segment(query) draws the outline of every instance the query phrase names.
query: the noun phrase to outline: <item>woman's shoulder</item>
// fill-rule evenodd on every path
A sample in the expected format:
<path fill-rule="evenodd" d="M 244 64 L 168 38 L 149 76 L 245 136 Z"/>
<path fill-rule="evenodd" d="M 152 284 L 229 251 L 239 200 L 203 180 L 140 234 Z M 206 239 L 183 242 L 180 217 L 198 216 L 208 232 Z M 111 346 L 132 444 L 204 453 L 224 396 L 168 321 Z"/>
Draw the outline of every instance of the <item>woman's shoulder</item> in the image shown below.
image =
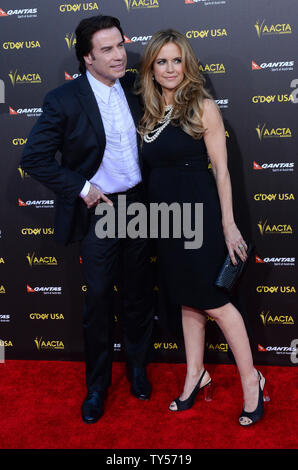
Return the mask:
<path fill-rule="evenodd" d="M 218 108 L 218 107 L 214 99 L 212 98 L 204 97 L 202 103 L 203 101 L 203 109 L 207 111 L 213 110 Z"/>
<path fill-rule="evenodd" d="M 202 119 L 205 120 L 210 120 L 214 121 L 215 120 L 217 121 L 220 117 L 221 114 L 218 106 L 214 99 L 210 98 L 204 98 L 203 101 L 203 114 Z"/>

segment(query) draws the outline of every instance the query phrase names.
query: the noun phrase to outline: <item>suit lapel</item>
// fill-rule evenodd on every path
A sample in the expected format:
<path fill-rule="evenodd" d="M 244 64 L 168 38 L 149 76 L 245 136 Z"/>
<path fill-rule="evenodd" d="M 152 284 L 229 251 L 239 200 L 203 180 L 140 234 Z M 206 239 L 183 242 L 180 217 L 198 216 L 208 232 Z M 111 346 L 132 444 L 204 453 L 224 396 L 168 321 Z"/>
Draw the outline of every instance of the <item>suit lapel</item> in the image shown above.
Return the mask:
<path fill-rule="evenodd" d="M 87 115 L 96 133 L 101 146 L 105 147 L 106 143 L 105 133 L 103 124 L 100 112 L 93 92 L 87 78 L 85 74 L 78 78 L 77 77 L 79 87 L 78 94 L 79 99 L 81 104 Z"/>
<path fill-rule="evenodd" d="M 124 78 L 119 80 L 123 89 L 134 121 L 136 128 L 138 128 L 141 117 L 141 108 L 140 106 L 139 97 L 133 93 L 133 85 L 131 84 L 127 85 L 125 82 L 125 76 Z"/>
<path fill-rule="evenodd" d="M 93 92 L 85 74 L 75 80 L 78 84 L 78 97 L 82 106 L 88 117 L 92 126 L 96 133 L 100 146 L 104 149 L 106 145 L 106 140 L 104 128 L 100 112 Z M 138 96 L 133 93 L 133 83 L 130 79 L 128 84 L 124 77 L 120 81 L 120 82 L 123 89 L 132 115 L 136 128 L 138 127 L 141 117 L 141 108 Z"/>

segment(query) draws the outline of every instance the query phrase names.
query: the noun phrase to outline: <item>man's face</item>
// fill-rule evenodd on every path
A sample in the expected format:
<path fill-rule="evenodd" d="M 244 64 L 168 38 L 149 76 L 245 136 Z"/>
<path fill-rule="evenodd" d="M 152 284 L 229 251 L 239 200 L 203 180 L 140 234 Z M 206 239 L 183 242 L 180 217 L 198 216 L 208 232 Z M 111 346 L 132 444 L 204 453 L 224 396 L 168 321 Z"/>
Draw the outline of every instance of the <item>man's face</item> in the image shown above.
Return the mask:
<path fill-rule="evenodd" d="M 84 56 L 86 67 L 91 74 L 97 79 L 106 85 L 111 86 L 115 83 L 116 79 L 123 77 L 125 74 L 125 70 L 127 62 L 127 58 L 123 40 L 120 31 L 115 27 L 101 30 L 93 34 L 92 41 L 93 48 L 87 56 Z"/>

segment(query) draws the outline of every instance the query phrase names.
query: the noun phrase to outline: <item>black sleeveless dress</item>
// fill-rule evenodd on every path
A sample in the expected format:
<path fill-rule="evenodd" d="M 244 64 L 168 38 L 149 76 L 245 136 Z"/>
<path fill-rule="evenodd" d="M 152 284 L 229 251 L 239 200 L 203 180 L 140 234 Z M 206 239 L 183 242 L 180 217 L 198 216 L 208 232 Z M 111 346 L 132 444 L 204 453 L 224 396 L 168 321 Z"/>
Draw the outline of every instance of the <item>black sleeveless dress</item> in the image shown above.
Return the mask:
<path fill-rule="evenodd" d="M 170 238 L 162 238 L 160 231 L 157 240 L 157 248 L 158 264 L 160 277 L 173 303 L 200 309 L 207 309 L 216 308 L 224 305 L 230 301 L 228 294 L 214 285 L 215 280 L 227 254 L 227 250 L 223 234 L 220 205 L 215 181 L 211 171 L 208 167 L 208 158 L 205 144 L 203 138 L 196 140 L 179 128 L 169 124 L 161 133 L 154 142 L 148 143 L 144 142 L 141 153 L 142 163 L 146 177 L 145 182 L 149 203 L 179 203 L 181 208 L 184 203 L 191 203 L 192 213 L 192 230 L 196 226 L 194 216 L 195 207 L 193 203 L 203 203 L 203 242 L 200 248 L 185 249 L 185 241 L 191 241 L 188 234 L 183 237 L 183 229 L 181 221 L 181 238 L 173 238 L 171 231 Z"/>

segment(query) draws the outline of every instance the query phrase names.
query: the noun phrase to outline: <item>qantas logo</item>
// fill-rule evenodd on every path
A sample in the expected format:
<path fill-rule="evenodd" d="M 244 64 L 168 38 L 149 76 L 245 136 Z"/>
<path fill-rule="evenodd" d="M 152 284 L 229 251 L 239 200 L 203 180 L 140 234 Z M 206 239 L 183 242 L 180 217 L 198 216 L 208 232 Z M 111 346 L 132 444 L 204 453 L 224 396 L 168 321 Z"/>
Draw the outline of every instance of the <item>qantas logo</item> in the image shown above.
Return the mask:
<path fill-rule="evenodd" d="M 215 100 L 215 101 L 220 108 L 228 108 L 229 106 L 229 99 L 227 98 L 223 99 L 221 99 Z"/>
<path fill-rule="evenodd" d="M 278 171 L 294 171 L 294 162 L 284 163 L 286 162 L 272 163 L 266 163 L 260 164 L 255 161 L 253 161 L 253 170 L 264 170 L 268 169 L 274 172 Z"/>
<path fill-rule="evenodd" d="M 262 345 L 258 344 L 258 351 L 261 352 L 274 352 L 277 354 L 291 354 L 296 352 L 296 348 L 291 346 L 271 346 L 263 347 Z"/>
<path fill-rule="evenodd" d="M 268 263 L 272 264 L 276 266 L 295 266 L 295 257 L 268 257 L 262 258 L 256 255 L 255 258 L 255 262 L 258 264 L 263 264 Z"/>
<path fill-rule="evenodd" d="M 18 203 L 19 207 L 22 207 L 35 206 L 35 208 L 42 208 L 40 207 L 49 208 L 53 208 L 54 206 L 54 200 L 27 200 L 25 203 L 22 199 L 18 198 Z"/>
<path fill-rule="evenodd" d="M 149 8 L 158 8 L 159 6 L 158 0 L 124 0 L 125 3 L 128 11 L 132 10 L 130 9 Z"/>
<path fill-rule="evenodd" d="M 130 38 L 124 35 L 125 43 L 126 44 L 138 43 L 139 42 L 143 44 L 147 44 L 151 38 L 152 36 L 153 35 L 143 36 L 133 36 L 130 40 Z"/>
<path fill-rule="evenodd" d="M 29 285 L 27 283 L 26 287 L 27 293 L 34 293 L 53 294 L 61 294 L 62 292 L 62 287 L 51 287 L 53 286 L 47 287 L 43 286 L 39 287 L 35 287 L 33 288 Z"/>
<path fill-rule="evenodd" d="M 7 13 L 2 9 L 0 7 L 0 17 L 10 16 L 14 15 L 18 15 L 19 18 L 22 14 L 22 17 L 29 17 L 30 14 L 31 18 L 33 16 L 37 16 L 37 8 L 28 9 L 24 9 L 8 10 Z"/>
<path fill-rule="evenodd" d="M 198 4 L 199 3 L 205 5 L 205 6 L 212 5 L 220 3 L 221 4 L 226 4 L 226 0 L 221 0 L 220 2 L 216 1 L 198 0 L 185 0 L 185 4 L 188 5 Z"/>
<path fill-rule="evenodd" d="M 260 65 L 253 60 L 252 59 L 251 67 L 253 71 L 258 70 L 282 71 L 286 71 L 293 70 L 294 64 L 294 60 L 287 61 L 283 61 L 265 62 L 260 63 Z"/>
<path fill-rule="evenodd" d="M 27 115 L 27 117 L 33 117 L 37 116 L 37 117 L 41 115 L 43 111 L 42 112 L 42 108 L 20 108 L 16 110 L 10 106 L 9 107 L 9 114 L 12 115 Z"/>
<path fill-rule="evenodd" d="M 28 205 L 27 204 L 19 198 L 18 199 L 18 204 L 20 207 L 24 207 Z"/>
<path fill-rule="evenodd" d="M 82 74 L 77 74 L 77 73 L 72 75 L 66 72 L 64 72 L 64 77 L 66 81 L 69 80 L 73 80 L 79 77 Z"/>

